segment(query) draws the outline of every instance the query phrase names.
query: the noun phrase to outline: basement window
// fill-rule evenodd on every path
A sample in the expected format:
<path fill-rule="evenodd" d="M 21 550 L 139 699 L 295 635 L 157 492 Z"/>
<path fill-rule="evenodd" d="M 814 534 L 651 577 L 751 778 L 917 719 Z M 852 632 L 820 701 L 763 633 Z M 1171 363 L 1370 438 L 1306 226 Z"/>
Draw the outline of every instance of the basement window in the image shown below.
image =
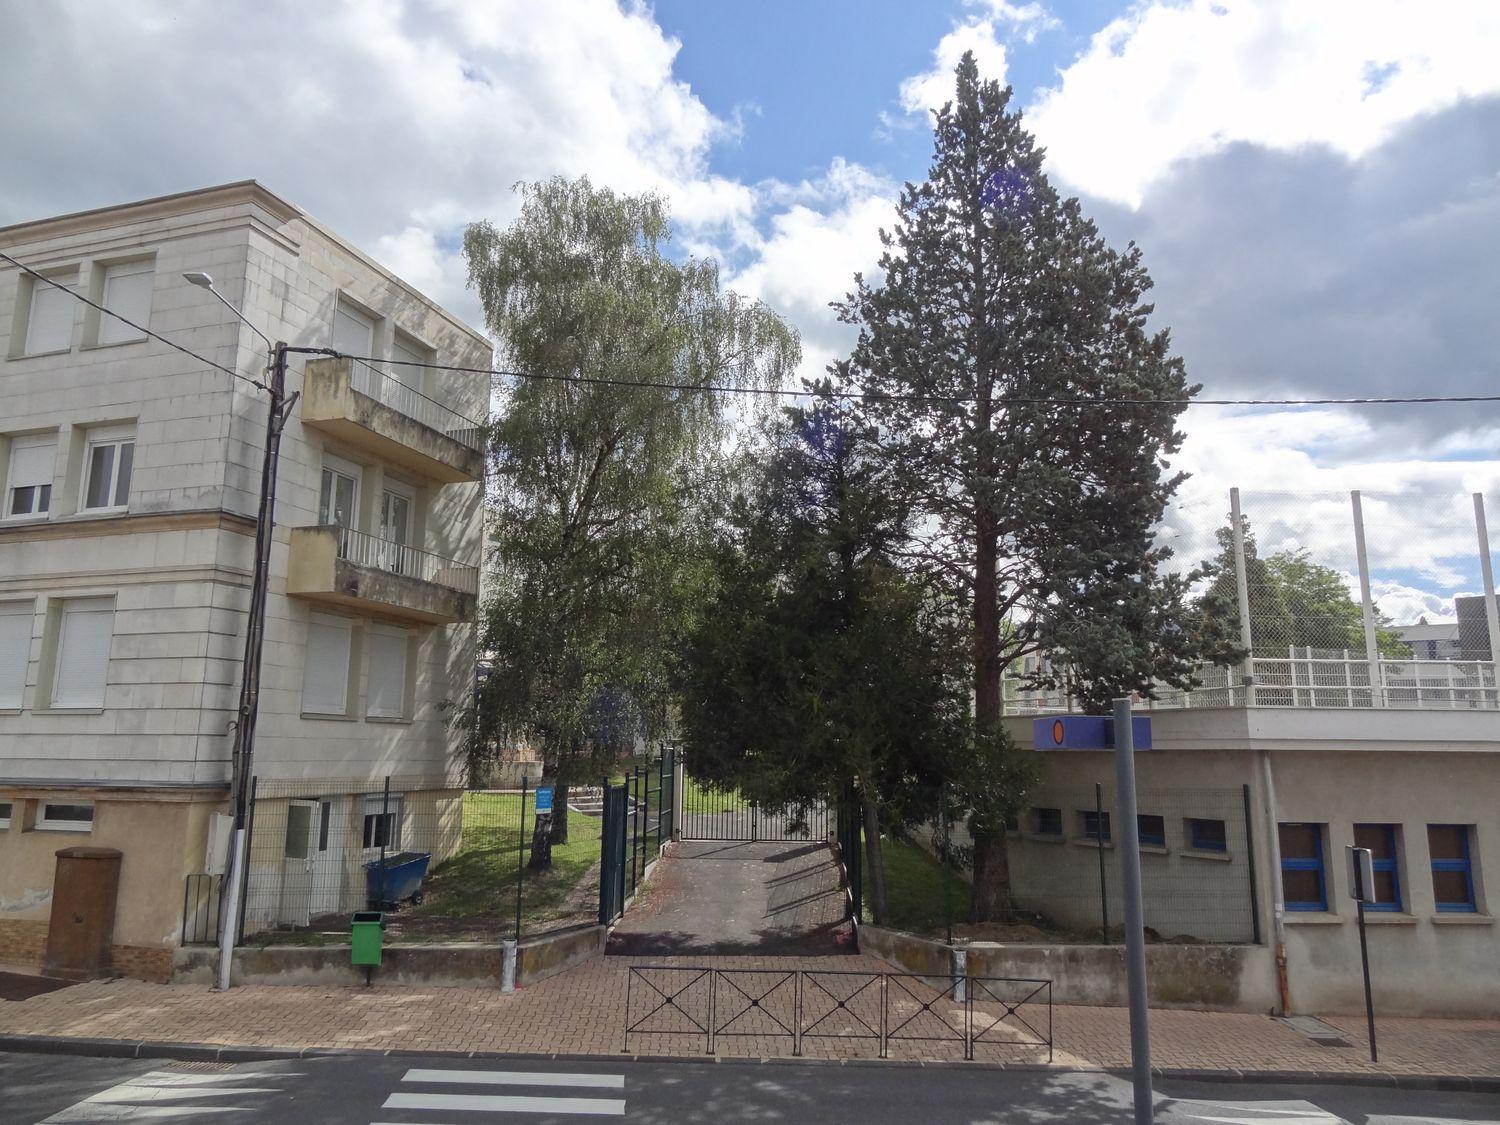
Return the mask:
<path fill-rule="evenodd" d="M 35 824 L 36 829 L 55 831 L 90 832 L 92 828 L 95 810 L 92 804 L 52 802 L 45 801 L 40 804 L 39 812 Z"/>

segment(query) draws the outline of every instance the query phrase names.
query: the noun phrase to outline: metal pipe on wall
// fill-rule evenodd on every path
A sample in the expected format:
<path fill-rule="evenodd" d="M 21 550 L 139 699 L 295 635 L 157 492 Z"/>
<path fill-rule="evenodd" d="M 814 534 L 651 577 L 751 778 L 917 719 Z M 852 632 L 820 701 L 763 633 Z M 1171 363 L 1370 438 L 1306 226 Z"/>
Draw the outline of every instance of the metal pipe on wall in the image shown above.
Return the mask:
<path fill-rule="evenodd" d="M 1268 750 L 1261 749 L 1259 753 L 1264 806 L 1267 825 L 1267 847 L 1269 855 L 1269 876 L 1273 917 L 1274 959 L 1281 1016 L 1292 1014 L 1285 944 L 1285 906 L 1281 875 L 1281 862 L 1274 782 Z"/>

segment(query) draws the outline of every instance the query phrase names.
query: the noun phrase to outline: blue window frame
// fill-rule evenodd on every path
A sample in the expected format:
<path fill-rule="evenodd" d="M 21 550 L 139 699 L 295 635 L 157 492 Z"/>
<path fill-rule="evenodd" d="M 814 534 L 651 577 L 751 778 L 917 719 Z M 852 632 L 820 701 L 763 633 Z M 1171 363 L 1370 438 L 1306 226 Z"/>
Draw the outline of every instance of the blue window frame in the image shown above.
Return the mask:
<path fill-rule="evenodd" d="M 1435 824 L 1427 826 L 1435 905 L 1438 912 L 1477 912 L 1477 903 L 1475 898 L 1470 841 L 1471 829 L 1469 825 L 1453 824 Z"/>
<path fill-rule="evenodd" d="M 1110 815 L 1107 811 L 1102 813 L 1092 810 L 1079 810 L 1080 821 L 1083 838 L 1103 842 L 1109 842 L 1111 838 Z"/>
<path fill-rule="evenodd" d="M 1292 822 L 1277 825 L 1281 854 L 1283 894 L 1286 909 L 1290 911 L 1326 911 L 1328 907 L 1323 838 L 1326 826 L 1320 823 Z"/>
<path fill-rule="evenodd" d="M 1061 836 L 1063 832 L 1062 815 L 1060 808 L 1050 808 L 1038 807 L 1033 809 L 1034 830 L 1037 835 Z"/>
<path fill-rule="evenodd" d="M 1397 856 L 1397 841 L 1396 826 L 1391 824 L 1354 824 L 1355 847 L 1367 848 L 1371 851 L 1374 880 L 1374 901 L 1366 903 L 1365 910 L 1370 911 L 1399 912 L 1402 908 L 1402 897 Z"/>
<path fill-rule="evenodd" d="M 1187 833 L 1191 849 L 1200 851 L 1227 852 L 1227 838 L 1225 821 L 1221 819 L 1187 818 Z"/>
<path fill-rule="evenodd" d="M 1165 824 L 1164 817 L 1157 815 L 1139 814 L 1137 818 L 1138 824 L 1138 840 L 1141 845 L 1165 846 Z"/>

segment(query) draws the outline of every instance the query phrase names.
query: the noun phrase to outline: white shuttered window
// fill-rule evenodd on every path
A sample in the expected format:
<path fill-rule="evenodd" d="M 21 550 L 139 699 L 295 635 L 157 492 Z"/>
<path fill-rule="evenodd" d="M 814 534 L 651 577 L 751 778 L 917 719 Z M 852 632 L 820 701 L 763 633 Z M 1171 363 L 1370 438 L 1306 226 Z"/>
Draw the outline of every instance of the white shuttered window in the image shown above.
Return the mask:
<path fill-rule="evenodd" d="M 405 704 L 407 669 L 408 634 L 402 631 L 380 627 L 371 631 L 368 694 L 368 716 L 390 718 L 405 718 Z"/>
<path fill-rule="evenodd" d="M 155 265 L 150 260 L 110 266 L 105 269 L 101 303 L 105 308 L 143 327 L 148 327 Z M 101 345 L 127 342 L 143 339 L 145 334 L 114 316 L 100 313 L 98 341 Z"/>
<path fill-rule="evenodd" d="M 343 715 L 348 711 L 347 701 L 352 630 L 350 622 L 345 619 L 315 614 L 310 618 L 304 668 L 303 711 L 308 714 Z"/>
<path fill-rule="evenodd" d="M 21 709 L 28 664 L 33 624 L 34 603 L 28 601 L 0 603 L 0 709 Z"/>
<path fill-rule="evenodd" d="M 51 438 L 14 438 L 12 442 L 4 509 L 0 514 L 8 518 L 38 517 L 49 512 L 56 453 L 56 441 Z"/>
<path fill-rule="evenodd" d="M 40 279 L 33 279 L 29 313 L 26 330 L 25 354 L 40 354 L 70 349 L 77 301 L 69 292 L 60 290 Z"/>
<path fill-rule="evenodd" d="M 79 600 L 64 602 L 60 617 L 51 702 L 54 708 L 102 708 L 105 701 L 105 690 L 114 611 L 113 602 L 105 600 Z"/>

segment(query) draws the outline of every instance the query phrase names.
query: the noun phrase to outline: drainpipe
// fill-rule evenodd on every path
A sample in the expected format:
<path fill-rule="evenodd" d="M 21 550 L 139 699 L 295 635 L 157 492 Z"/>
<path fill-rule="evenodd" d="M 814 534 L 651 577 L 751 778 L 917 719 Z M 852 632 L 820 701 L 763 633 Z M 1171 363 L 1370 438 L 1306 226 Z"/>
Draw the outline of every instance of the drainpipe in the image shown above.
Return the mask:
<path fill-rule="evenodd" d="M 1280 1015 L 1290 1015 L 1291 1009 L 1285 942 L 1285 908 L 1281 875 L 1281 859 L 1274 783 L 1268 750 L 1262 749 L 1259 754 L 1267 829 L 1266 836 L 1270 861 L 1269 868 L 1273 917 L 1274 957 L 1276 972 Z"/>

